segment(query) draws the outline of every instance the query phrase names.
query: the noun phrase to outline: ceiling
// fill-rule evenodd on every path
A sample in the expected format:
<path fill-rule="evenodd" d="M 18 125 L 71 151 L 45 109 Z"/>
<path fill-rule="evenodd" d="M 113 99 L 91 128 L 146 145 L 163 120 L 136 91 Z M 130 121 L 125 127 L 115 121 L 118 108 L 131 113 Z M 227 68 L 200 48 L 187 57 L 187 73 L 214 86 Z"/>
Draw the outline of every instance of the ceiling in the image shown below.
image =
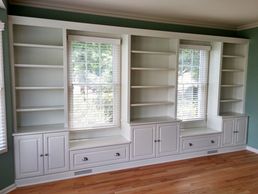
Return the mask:
<path fill-rule="evenodd" d="M 29 5 L 33 6 L 68 10 L 91 13 L 95 14 L 129 18 L 161 22 L 183 24 L 189 25 L 210 27 L 230 29 L 238 29 L 247 27 L 258 24 L 258 0 L 11 0 L 11 3 L 16 4 Z"/>

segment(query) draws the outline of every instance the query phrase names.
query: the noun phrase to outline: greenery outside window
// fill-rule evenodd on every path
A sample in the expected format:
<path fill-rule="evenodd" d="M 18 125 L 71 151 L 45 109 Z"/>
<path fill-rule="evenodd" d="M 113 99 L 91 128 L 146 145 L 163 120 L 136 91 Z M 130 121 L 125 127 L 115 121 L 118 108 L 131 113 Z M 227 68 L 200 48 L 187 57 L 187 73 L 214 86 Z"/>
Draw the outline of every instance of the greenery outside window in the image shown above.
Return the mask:
<path fill-rule="evenodd" d="M 120 124 L 120 40 L 118 39 L 101 38 L 97 37 L 75 36 L 69 36 L 69 89 L 69 127 L 72 129 L 95 128 L 105 128 L 118 127 Z"/>
<path fill-rule="evenodd" d="M 181 47 L 179 53 L 178 77 L 177 100 L 177 118 L 178 118 L 184 121 L 202 120 L 206 120 L 207 110 L 207 97 L 208 75 L 208 61 L 209 53 L 208 49 L 204 49 L 205 46 L 199 48 L 196 46 L 187 45 Z"/>

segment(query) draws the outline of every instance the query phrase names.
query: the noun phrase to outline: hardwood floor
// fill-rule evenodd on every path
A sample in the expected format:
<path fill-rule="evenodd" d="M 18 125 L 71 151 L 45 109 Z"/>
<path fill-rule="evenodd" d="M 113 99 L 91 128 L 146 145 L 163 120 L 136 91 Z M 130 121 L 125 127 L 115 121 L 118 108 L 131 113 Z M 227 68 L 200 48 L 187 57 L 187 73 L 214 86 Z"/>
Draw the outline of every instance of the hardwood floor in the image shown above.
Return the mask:
<path fill-rule="evenodd" d="M 150 194 L 166 193 L 173 194 L 202 194 L 206 193 L 211 194 L 258 194 L 258 155 L 247 151 L 241 151 L 232 153 L 192 159 L 149 166 L 95 175 L 60 181 L 16 189 L 12 194 L 78 194 L 109 194 L 113 193 L 118 194 L 141 194 L 145 193 Z"/>

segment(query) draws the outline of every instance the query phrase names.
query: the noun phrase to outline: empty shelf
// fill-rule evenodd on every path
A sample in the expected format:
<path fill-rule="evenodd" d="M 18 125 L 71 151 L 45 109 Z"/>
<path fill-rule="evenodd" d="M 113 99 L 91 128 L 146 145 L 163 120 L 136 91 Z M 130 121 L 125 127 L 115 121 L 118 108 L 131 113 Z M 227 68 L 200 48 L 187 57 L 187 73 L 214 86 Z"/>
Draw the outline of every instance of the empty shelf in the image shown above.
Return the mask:
<path fill-rule="evenodd" d="M 62 69 L 64 67 L 61 65 L 46 65 L 32 64 L 15 64 L 15 67 L 22 68 L 57 68 L 58 70 L 58 68 Z"/>
<path fill-rule="evenodd" d="M 164 101 L 160 101 L 158 102 L 147 102 L 133 103 L 131 105 L 132 107 L 145 106 L 150 106 L 165 105 L 174 104 L 174 102 Z"/>
<path fill-rule="evenodd" d="M 224 58 L 244 58 L 244 56 L 238 55 L 223 55 Z"/>
<path fill-rule="evenodd" d="M 138 50 L 133 50 L 130 52 L 137 54 L 149 54 L 164 55 L 174 55 L 177 53 L 175 52 L 160 51 L 152 51 Z"/>
<path fill-rule="evenodd" d="M 234 102 L 240 102 L 243 100 L 239 99 L 221 99 L 220 101 L 221 103 Z"/>
<path fill-rule="evenodd" d="M 36 44 L 19 43 L 14 43 L 13 45 L 17 47 L 29 47 L 42 48 L 57 49 L 63 49 L 63 46 L 51 45 Z"/>
<path fill-rule="evenodd" d="M 222 69 L 222 72 L 243 72 L 245 70 L 239 69 Z"/>
<path fill-rule="evenodd" d="M 241 84 L 225 84 L 221 85 L 221 87 L 243 87 L 243 85 Z"/>
<path fill-rule="evenodd" d="M 162 68 L 148 67 L 132 67 L 131 70 L 140 71 L 175 71 L 175 69 L 173 68 Z"/>
<path fill-rule="evenodd" d="M 35 87 L 31 86 L 33 87 L 16 87 L 16 90 L 62 90 L 65 88 L 63 87 Z"/>
<path fill-rule="evenodd" d="M 64 106 L 44 106 L 42 107 L 24 107 L 18 108 L 17 107 L 16 112 L 29 112 L 44 111 L 49 111 L 60 110 L 64 110 Z"/>
<path fill-rule="evenodd" d="M 165 116 L 163 117 L 155 117 L 141 118 L 137 118 L 133 119 L 130 123 L 130 125 L 135 125 L 149 123 L 147 124 L 161 123 L 172 122 L 176 122 L 181 121 L 174 118 Z"/>
<path fill-rule="evenodd" d="M 155 85 L 151 86 L 146 86 L 141 85 L 137 86 L 131 86 L 131 88 L 136 89 L 140 89 L 143 88 L 141 89 L 147 88 L 145 89 L 152 88 L 172 88 L 176 86 L 172 85 L 159 85 L 153 86 Z"/>

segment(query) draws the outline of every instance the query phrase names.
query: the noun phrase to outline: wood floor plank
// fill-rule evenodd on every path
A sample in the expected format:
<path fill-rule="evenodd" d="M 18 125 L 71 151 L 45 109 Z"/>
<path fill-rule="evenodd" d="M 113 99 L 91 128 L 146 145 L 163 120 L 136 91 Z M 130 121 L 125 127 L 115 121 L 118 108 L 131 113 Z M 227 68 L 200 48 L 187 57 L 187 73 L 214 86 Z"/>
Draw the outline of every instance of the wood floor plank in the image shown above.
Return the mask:
<path fill-rule="evenodd" d="M 240 151 L 231 153 L 191 159 L 148 166 L 105 173 L 66 180 L 19 188 L 11 192 L 11 194 L 83 194 L 145 194 L 158 194 L 162 193 L 167 194 L 258 194 L 258 154 L 255 154 L 248 151 Z"/>

